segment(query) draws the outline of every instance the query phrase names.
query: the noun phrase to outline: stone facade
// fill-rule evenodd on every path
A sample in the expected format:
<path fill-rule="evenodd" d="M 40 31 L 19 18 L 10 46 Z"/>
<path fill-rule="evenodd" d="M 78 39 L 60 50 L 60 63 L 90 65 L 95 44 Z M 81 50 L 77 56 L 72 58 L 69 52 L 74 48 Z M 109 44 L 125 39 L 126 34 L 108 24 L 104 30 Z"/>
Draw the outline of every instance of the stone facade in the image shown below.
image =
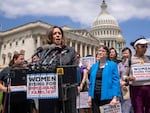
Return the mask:
<path fill-rule="evenodd" d="M 8 64 L 12 58 L 12 56 L 16 53 L 24 53 L 25 55 L 25 59 L 29 61 L 31 60 L 31 57 L 36 49 L 36 48 L 44 45 L 44 39 L 46 32 L 50 26 L 51 27 L 53 26 L 40 21 L 36 21 L 38 22 L 29 23 L 16 28 L 14 28 L 8 31 L 2 32 L 0 34 L 0 40 L 1 44 L 0 49 L 0 64 L 1 68 L 2 68 L 8 65 Z M 89 54 L 94 55 L 96 54 L 96 50 L 99 44 L 98 40 L 90 35 L 90 33 L 86 30 L 73 30 L 72 28 L 62 27 L 64 31 L 65 36 L 67 39 L 67 45 L 68 45 L 75 48 L 76 51 L 80 53 L 81 56 L 85 56 Z"/>
<path fill-rule="evenodd" d="M 61 28 L 64 30 L 65 37 L 67 38 L 67 45 L 74 47 L 76 51 L 80 53 L 81 56 L 91 55 L 95 56 L 97 47 L 100 45 L 98 44 L 103 44 L 109 47 L 114 47 L 117 51 L 120 58 L 121 54 L 121 50 L 125 47 L 125 41 L 122 35 L 121 29 L 119 27 L 117 22 L 114 17 L 111 16 L 107 11 L 107 6 L 105 2 L 106 1 L 103 1 L 101 7 L 101 11 L 100 13 L 93 23 L 91 28 L 89 31 L 85 29 L 75 29 L 65 26 Z M 0 68 L 7 66 L 10 61 L 15 53 L 24 53 L 25 55 L 25 59 L 29 61 L 31 60 L 31 57 L 36 49 L 36 48 L 44 45 L 44 39 L 46 32 L 48 28 L 54 26 L 41 21 L 36 21 L 38 22 L 31 22 L 21 26 L 8 30 L 9 31 L 0 32 Z"/>

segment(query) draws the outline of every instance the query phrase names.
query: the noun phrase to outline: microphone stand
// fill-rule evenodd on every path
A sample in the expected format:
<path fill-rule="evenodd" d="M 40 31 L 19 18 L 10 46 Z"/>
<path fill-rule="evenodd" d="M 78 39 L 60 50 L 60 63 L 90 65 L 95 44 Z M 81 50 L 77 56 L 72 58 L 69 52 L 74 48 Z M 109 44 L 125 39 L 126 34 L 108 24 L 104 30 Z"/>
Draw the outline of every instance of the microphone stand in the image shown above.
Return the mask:
<path fill-rule="evenodd" d="M 10 86 L 10 74 L 8 72 L 8 76 L 6 84 L 7 91 L 4 96 L 4 101 L 3 105 L 1 109 L 2 109 L 1 113 L 5 113 L 6 108 L 7 108 L 8 111 L 6 112 L 10 113 L 10 94 L 8 94 L 8 90 Z M 5 106 L 9 106 L 7 107 Z"/>
<path fill-rule="evenodd" d="M 66 92 L 68 92 L 66 91 L 67 89 L 65 89 L 65 85 L 63 85 L 63 78 L 62 77 L 63 75 L 57 75 L 60 76 L 60 84 L 61 84 L 61 97 L 62 97 L 62 103 L 63 105 L 62 104 L 63 108 L 62 108 L 63 113 L 65 113 L 66 110 L 65 110 L 65 100 L 66 100 L 67 96 Z M 60 62 L 60 68 L 62 66 L 62 59 L 61 59 L 62 56 L 60 52 L 60 59 L 59 59 L 60 61 L 59 62 Z M 64 92 L 64 89 L 65 89 L 65 92 Z M 65 99 L 63 99 L 65 97 Z M 65 94 L 64 94 L 65 93 Z"/>
<path fill-rule="evenodd" d="M 9 74 L 8 80 L 7 84 L 8 82 L 7 88 L 7 92 L 9 87 L 10 89 L 11 84 L 11 78 Z M 10 93 L 8 99 L 8 113 L 10 113 L 10 104 L 11 92 Z"/>
<path fill-rule="evenodd" d="M 63 84 L 63 80 L 62 76 L 64 75 L 59 75 L 60 77 L 61 90 L 62 102 L 63 106 L 62 104 L 63 108 L 62 109 L 63 113 L 66 113 L 65 104 L 66 99 L 67 101 L 67 92 L 68 88 L 67 84 Z M 61 59 L 63 54 L 67 53 L 69 51 L 67 50 L 62 50 L 60 53 L 60 68 L 62 65 L 62 59 Z"/>

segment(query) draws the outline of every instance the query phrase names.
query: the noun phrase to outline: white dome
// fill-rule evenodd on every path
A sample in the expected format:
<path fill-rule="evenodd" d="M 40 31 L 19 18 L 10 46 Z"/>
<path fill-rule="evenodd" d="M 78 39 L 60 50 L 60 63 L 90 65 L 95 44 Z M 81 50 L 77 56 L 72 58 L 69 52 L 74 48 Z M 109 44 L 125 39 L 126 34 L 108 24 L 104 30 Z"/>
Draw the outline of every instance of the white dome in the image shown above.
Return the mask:
<path fill-rule="evenodd" d="M 108 25 L 111 26 L 109 25 L 113 26 L 117 26 L 118 28 L 118 24 L 115 18 L 112 16 L 108 14 L 101 14 L 101 15 L 97 17 L 95 21 L 93 23 L 92 28 L 94 27 L 101 26 Z"/>
<path fill-rule="evenodd" d="M 97 18 L 95 20 L 92 25 L 92 29 L 93 28 L 101 26 L 114 26 L 118 27 L 118 24 L 115 18 L 108 13 L 106 9 L 107 9 L 107 4 L 106 6 L 105 2 L 104 0 L 101 6 L 101 12 Z"/>
<path fill-rule="evenodd" d="M 121 56 L 121 51 L 125 46 L 125 41 L 122 35 L 122 32 L 116 19 L 107 12 L 107 6 L 105 2 L 105 0 L 103 0 L 101 7 L 101 11 L 100 13 L 93 23 L 91 27 L 90 32 L 92 35 L 98 39 L 100 44 L 103 44 L 110 48 L 113 47 L 118 51 L 118 56 L 122 57 Z"/>

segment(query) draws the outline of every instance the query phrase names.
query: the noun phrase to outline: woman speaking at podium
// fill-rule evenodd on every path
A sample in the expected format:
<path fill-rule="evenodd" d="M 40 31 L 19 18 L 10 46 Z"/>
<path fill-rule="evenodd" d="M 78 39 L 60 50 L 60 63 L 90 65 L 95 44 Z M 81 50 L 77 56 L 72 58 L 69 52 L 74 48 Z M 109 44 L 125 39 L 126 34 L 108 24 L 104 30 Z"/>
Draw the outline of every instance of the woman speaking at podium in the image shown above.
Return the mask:
<path fill-rule="evenodd" d="M 0 86 L 0 90 L 4 92 L 3 96 L 3 100 L 2 109 L 1 113 L 31 113 L 30 110 L 30 104 L 29 100 L 26 99 L 26 93 L 24 92 L 10 92 L 10 86 L 13 81 L 11 81 L 11 70 L 14 69 L 20 69 L 26 67 L 26 64 L 23 62 L 25 62 L 24 58 L 24 54 L 14 54 L 13 59 L 10 61 L 9 66 L 10 67 L 7 67 L 1 71 L 0 76 L 0 82 L 1 80 Z M 17 79 L 16 77 L 15 79 Z"/>
<path fill-rule="evenodd" d="M 48 64 L 49 66 L 49 70 L 53 72 L 55 72 L 57 67 L 61 66 L 62 65 L 78 65 L 76 52 L 75 51 L 72 47 L 69 47 L 65 45 L 65 40 L 66 42 L 63 31 L 60 27 L 56 26 L 49 28 L 47 33 L 46 42 L 48 45 L 49 43 L 49 48 L 44 52 L 42 53 L 41 61 L 40 61 L 42 65 Z M 76 94 L 77 86 L 75 86 L 68 89 L 69 93 L 69 97 L 65 100 L 64 101 L 62 96 L 62 100 L 60 99 L 40 99 L 39 102 L 39 112 L 42 113 L 61 113 L 59 112 L 66 113 L 75 113 L 76 111 Z M 61 85 L 60 83 L 57 84 Z"/>

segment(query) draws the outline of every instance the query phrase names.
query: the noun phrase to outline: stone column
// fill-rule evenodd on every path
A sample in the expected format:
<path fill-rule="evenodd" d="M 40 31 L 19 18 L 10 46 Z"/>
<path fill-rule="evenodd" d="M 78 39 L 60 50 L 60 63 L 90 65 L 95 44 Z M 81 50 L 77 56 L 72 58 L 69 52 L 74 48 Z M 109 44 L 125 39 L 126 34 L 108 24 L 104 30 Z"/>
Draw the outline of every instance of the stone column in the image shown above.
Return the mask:
<path fill-rule="evenodd" d="M 112 40 L 110 40 L 109 45 L 110 43 L 110 47 L 112 47 Z"/>
<path fill-rule="evenodd" d="M 108 41 L 106 39 L 106 45 L 108 48 Z"/>
<path fill-rule="evenodd" d="M 72 47 L 72 40 L 70 40 L 69 46 Z"/>
<path fill-rule="evenodd" d="M 81 42 L 80 45 L 80 56 L 83 57 L 83 46 Z"/>
<path fill-rule="evenodd" d="M 40 39 L 40 35 L 37 35 L 37 48 L 41 46 L 40 42 L 41 40 Z"/>
<path fill-rule="evenodd" d="M 87 53 L 87 44 L 85 44 L 84 49 L 84 54 L 86 57 Z"/>
<path fill-rule="evenodd" d="M 96 47 L 93 47 L 93 54 L 95 57 L 96 53 Z"/>
<path fill-rule="evenodd" d="M 78 44 L 76 40 L 75 43 L 75 51 L 78 51 Z"/>
<path fill-rule="evenodd" d="M 113 40 L 113 47 L 116 48 L 115 40 Z"/>
<path fill-rule="evenodd" d="M 92 54 L 91 50 L 92 52 L 91 48 L 92 49 L 90 44 L 89 46 L 89 54 L 92 55 Z"/>

